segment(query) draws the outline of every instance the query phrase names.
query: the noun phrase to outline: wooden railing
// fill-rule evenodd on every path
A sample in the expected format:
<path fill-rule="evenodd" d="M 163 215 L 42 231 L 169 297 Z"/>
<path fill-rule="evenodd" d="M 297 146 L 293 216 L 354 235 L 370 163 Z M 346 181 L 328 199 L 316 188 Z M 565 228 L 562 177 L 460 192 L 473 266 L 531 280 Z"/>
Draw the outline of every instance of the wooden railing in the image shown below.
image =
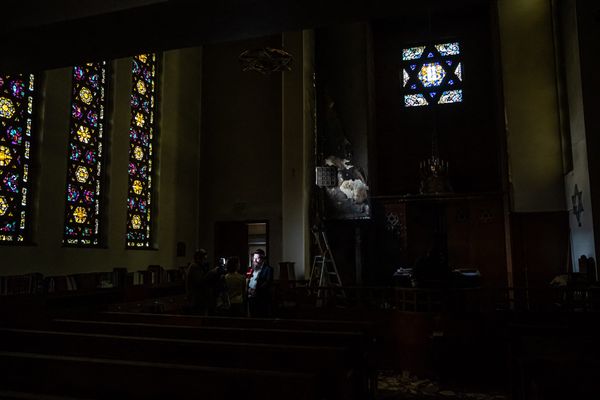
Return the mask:
<path fill-rule="evenodd" d="M 381 309 L 416 312 L 439 312 L 446 311 L 469 312 L 514 311 L 600 311 L 600 287 L 572 288 L 567 287 L 555 288 L 548 287 L 536 288 L 419 288 L 364 286 L 325 287 L 309 289 L 300 282 L 278 287 L 275 300 L 285 307 L 339 307 L 373 309 Z M 321 296 L 317 295 L 319 289 Z"/>

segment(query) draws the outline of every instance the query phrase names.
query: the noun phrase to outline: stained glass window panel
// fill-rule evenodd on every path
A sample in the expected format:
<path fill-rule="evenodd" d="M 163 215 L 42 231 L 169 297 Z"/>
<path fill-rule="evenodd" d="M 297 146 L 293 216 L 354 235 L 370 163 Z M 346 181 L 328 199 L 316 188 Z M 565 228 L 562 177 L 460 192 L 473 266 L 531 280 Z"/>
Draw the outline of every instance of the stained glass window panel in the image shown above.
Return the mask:
<path fill-rule="evenodd" d="M 150 248 L 152 244 L 152 223 L 153 187 L 152 187 L 154 152 L 156 137 L 156 112 L 157 106 L 156 91 L 158 86 L 157 59 L 156 54 L 144 54 L 133 57 L 132 63 L 131 123 L 129 133 L 129 184 L 127 206 L 127 238 L 126 243 L 128 248 Z"/>
<path fill-rule="evenodd" d="M 435 45 L 436 50 L 438 51 L 440 55 L 445 56 L 452 55 L 456 55 L 460 54 L 460 47 L 458 42 L 455 42 L 451 43 L 439 44 Z"/>
<path fill-rule="evenodd" d="M 409 81 L 410 77 L 408 73 L 404 68 L 403 70 L 403 86 L 406 86 L 407 82 Z"/>
<path fill-rule="evenodd" d="M 105 166 L 103 152 L 106 102 L 108 86 L 107 76 L 108 72 L 107 62 L 97 62 L 73 67 L 72 84 L 71 117 L 68 156 L 65 220 L 63 244 L 73 246 L 94 247 L 101 244 L 101 219 L 103 207 L 102 198 Z"/>
<path fill-rule="evenodd" d="M 452 90 L 448 91 L 444 91 L 440 97 L 439 101 L 437 102 L 440 104 L 444 104 L 461 102 L 462 100 L 462 90 Z"/>
<path fill-rule="evenodd" d="M 405 107 L 411 107 L 441 104 L 458 103 L 463 101 L 463 69 L 459 42 L 444 43 L 419 46 L 402 49 L 402 76 L 401 81 Z"/>
<path fill-rule="evenodd" d="M 35 78 L 33 74 L 0 75 L 0 243 L 12 243 L 30 241 L 29 235 L 31 222 L 30 204 L 31 200 L 30 179 L 29 172 L 31 164 L 31 157 Z"/>
<path fill-rule="evenodd" d="M 439 86 L 446 74 L 445 70 L 438 62 L 432 63 L 423 64 L 419 72 L 418 77 L 424 87 Z"/>
<path fill-rule="evenodd" d="M 419 47 L 415 47 L 404 49 L 403 50 L 403 60 L 410 60 L 419 59 L 422 55 L 425 49 L 425 46 L 417 46 Z"/>
<path fill-rule="evenodd" d="M 424 94 L 414 94 L 412 95 L 405 95 L 405 106 L 425 106 L 429 104 L 423 95 Z"/>

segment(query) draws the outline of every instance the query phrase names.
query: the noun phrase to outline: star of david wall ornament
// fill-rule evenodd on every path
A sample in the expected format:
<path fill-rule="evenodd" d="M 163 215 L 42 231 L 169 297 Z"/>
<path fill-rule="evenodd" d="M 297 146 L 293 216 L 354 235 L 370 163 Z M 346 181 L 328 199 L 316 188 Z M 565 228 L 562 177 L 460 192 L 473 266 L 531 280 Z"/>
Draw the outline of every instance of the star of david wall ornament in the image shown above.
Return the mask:
<path fill-rule="evenodd" d="M 575 183 L 573 195 L 571 196 L 573 213 L 577 219 L 578 225 L 580 228 L 582 226 L 581 219 L 581 214 L 582 214 L 584 210 L 582 200 L 582 192 L 578 187 Z"/>

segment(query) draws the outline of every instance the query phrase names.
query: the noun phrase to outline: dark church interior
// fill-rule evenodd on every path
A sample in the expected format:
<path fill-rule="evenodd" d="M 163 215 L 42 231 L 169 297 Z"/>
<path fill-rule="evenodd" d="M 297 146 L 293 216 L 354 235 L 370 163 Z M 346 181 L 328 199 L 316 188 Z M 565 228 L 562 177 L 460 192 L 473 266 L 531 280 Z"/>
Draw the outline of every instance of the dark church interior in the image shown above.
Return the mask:
<path fill-rule="evenodd" d="M 480 399 L 593 399 L 600 393 L 600 322 L 600 284 L 595 249 L 600 247 L 600 169 L 593 154 L 600 154 L 600 73 L 600 3 L 589 0 L 321 1 L 230 0 L 218 3 L 176 0 L 53 1 L 4 3 L 0 70 L 0 398 L 5 399 Z M 220 283 L 238 275 L 245 289 L 234 296 L 228 284 L 194 293 L 191 271 L 199 265 L 216 272 Z M 252 302 L 266 264 L 273 268 L 264 313 L 252 313 Z M 207 252 L 206 264 L 195 261 L 200 248 Z M 257 266 L 253 257 L 263 250 L 266 262 Z M 209 299 L 200 311 L 194 304 L 196 298 Z"/>

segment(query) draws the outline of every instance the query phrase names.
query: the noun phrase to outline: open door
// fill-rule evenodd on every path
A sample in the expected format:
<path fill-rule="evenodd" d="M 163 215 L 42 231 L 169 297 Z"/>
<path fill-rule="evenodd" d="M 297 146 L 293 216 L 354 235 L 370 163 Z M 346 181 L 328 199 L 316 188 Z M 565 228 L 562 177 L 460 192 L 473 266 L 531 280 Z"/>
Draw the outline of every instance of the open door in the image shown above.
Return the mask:
<path fill-rule="evenodd" d="M 263 249 L 269 258 L 268 221 L 262 220 L 260 221 L 219 221 L 215 223 L 215 246 L 214 250 L 215 262 L 221 257 L 226 257 L 237 256 L 240 261 L 240 272 L 245 272 L 250 262 L 250 254 L 254 251 L 259 248 Z"/>

